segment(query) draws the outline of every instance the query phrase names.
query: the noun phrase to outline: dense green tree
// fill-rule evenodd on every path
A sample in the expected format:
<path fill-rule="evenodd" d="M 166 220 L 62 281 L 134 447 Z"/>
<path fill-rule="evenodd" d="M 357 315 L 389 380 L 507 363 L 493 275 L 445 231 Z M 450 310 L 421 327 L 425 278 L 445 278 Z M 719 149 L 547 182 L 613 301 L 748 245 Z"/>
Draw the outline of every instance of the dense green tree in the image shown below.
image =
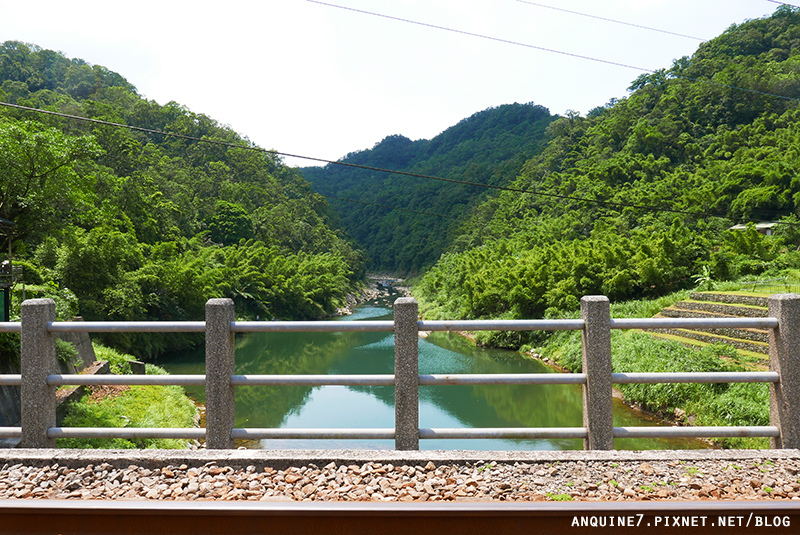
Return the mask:
<path fill-rule="evenodd" d="M 205 300 L 214 297 L 232 297 L 242 318 L 312 319 L 332 313 L 364 275 L 364 255 L 341 231 L 329 206 L 296 171 L 207 116 L 173 102 L 163 106 L 142 98 L 123 77 L 105 68 L 11 40 L 0 45 L 0 101 L 193 137 L 204 141 L 155 134 L 0 107 L 0 217 L 16 221 L 15 254 L 41 275 L 41 291 L 51 296 L 77 296 L 65 309 L 93 320 L 186 320 L 203 318 Z M 139 335 L 105 335 L 105 341 L 143 358 L 198 342 L 197 337 Z"/>
<path fill-rule="evenodd" d="M 453 317 L 532 317 L 573 313 L 582 294 L 603 293 L 616 300 L 653 296 L 693 285 L 693 276 L 705 272 L 719 280 L 759 274 L 789 267 L 800 268 L 799 242 L 788 225 L 775 237 L 765 237 L 751 228 L 743 232 L 726 230 L 736 222 L 783 219 L 790 224 L 800 213 L 797 172 L 800 167 L 800 68 L 800 10 L 783 5 L 773 16 L 732 27 L 716 39 L 703 43 L 694 56 L 676 61 L 671 68 L 640 76 L 633 82 L 629 96 L 592 111 L 586 118 L 571 113 L 548 124 L 545 150 L 527 161 L 511 187 L 520 191 L 496 193 L 477 206 L 439 262 L 424 275 L 417 287 L 426 314 Z"/>
<path fill-rule="evenodd" d="M 42 231 L 59 212 L 86 209 L 82 204 L 91 203 L 91 177 L 77 172 L 74 164 L 80 160 L 99 156 L 102 150 L 91 136 L 68 136 L 57 130 L 31 121 L 0 121 L 0 217 L 15 222 L 17 236 L 24 238 L 35 230 Z"/>
<path fill-rule="evenodd" d="M 417 272 L 434 263 L 455 235 L 459 224 L 469 216 L 473 208 L 487 194 L 484 188 L 449 182 L 437 182 L 427 179 L 330 164 L 324 167 L 303 168 L 303 173 L 320 193 L 332 196 L 330 202 L 347 230 L 369 253 L 372 268 L 400 273 Z M 436 176 L 480 184 L 505 185 L 516 177 L 525 161 L 541 149 L 545 130 L 554 118 L 546 108 L 532 104 L 511 104 L 485 110 L 465 119 L 432 139 L 413 141 L 401 135 L 388 136 L 368 150 L 350 153 L 340 161 L 345 163 Z M 359 201 L 354 203 L 341 200 L 341 198 Z M 392 206 L 410 211 L 391 210 Z"/>

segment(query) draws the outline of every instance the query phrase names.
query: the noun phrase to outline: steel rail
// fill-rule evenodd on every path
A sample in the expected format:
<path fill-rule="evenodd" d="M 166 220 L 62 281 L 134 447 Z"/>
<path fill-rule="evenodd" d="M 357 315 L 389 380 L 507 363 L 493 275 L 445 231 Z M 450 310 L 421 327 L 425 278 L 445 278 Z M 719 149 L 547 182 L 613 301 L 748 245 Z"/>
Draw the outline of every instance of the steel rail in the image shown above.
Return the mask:
<path fill-rule="evenodd" d="M 0 386 L 21 386 L 21 374 L 5 374 L 0 376 Z"/>
<path fill-rule="evenodd" d="M 288 386 L 292 385 L 315 386 L 395 386 L 395 375 L 365 375 L 235 375 L 231 376 L 231 385 L 236 386 Z"/>
<path fill-rule="evenodd" d="M 93 375 L 75 374 L 54 374 L 47 376 L 46 383 L 52 386 L 60 386 L 69 385 L 73 386 L 106 385 L 144 385 L 155 386 L 170 385 L 191 386 L 195 385 L 202 386 L 206 384 L 206 375 L 124 375 L 102 374 Z"/>
<path fill-rule="evenodd" d="M 47 437 L 55 439 L 60 438 L 110 438 L 133 439 L 155 438 L 174 439 L 193 439 L 198 440 L 206 438 L 206 430 L 202 428 L 111 428 L 89 427 L 52 427 L 47 430 Z"/>
<path fill-rule="evenodd" d="M 780 375 L 776 372 L 675 372 L 651 373 L 612 373 L 612 382 L 618 384 L 642 384 L 673 383 L 775 383 L 780 382 Z"/>
<path fill-rule="evenodd" d="M 390 332 L 394 331 L 394 321 L 387 320 L 383 321 L 277 321 L 273 322 L 257 321 L 234 321 L 231 325 L 231 330 L 238 333 L 253 332 Z"/>
<path fill-rule="evenodd" d="M 586 384 L 587 380 L 586 373 L 532 373 L 530 374 L 445 374 L 419 375 L 419 385 L 509 385 L 582 384 Z"/>
<path fill-rule="evenodd" d="M 50 322 L 47 327 L 49 332 L 78 332 L 101 333 L 136 332 L 144 333 L 149 332 L 205 332 L 206 328 L 205 321 L 87 321 L 77 321 L 75 322 Z"/>
<path fill-rule="evenodd" d="M 0 438 L 22 438 L 22 427 L 0 427 Z"/>
<path fill-rule="evenodd" d="M 627 318 L 611 319 L 611 329 L 672 329 L 676 328 L 689 329 L 694 329 L 741 328 L 770 329 L 778 327 L 778 319 L 773 317 L 757 318 L 732 318 Z"/>
<path fill-rule="evenodd" d="M 777 317 L 760 318 L 627 318 L 611 319 L 611 329 L 663 329 L 682 328 L 689 329 L 744 328 L 766 329 L 777 328 Z M 235 332 L 389 332 L 394 331 L 394 322 L 390 320 L 380 321 L 336 322 L 304 321 L 233 321 L 230 328 Z M 418 328 L 422 331 L 537 330 L 547 331 L 558 330 L 581 330 L 584 326 L 583 319 L 543 320 L 474 320 L 418 321 Z M 53 332 L 205 332 L 205 321 L 84 321 L 78 322 L 52 322 L 48 324 L 48 331 Z M 0 322 L 0 332 L 21 332 L 21 322 Z"/>
<path fill-rule="evenodd" d="M 124 375 L 102 374 L 93 375 L 73 374 L 64 374 L 62 375 L 47 375 L 47 384 L 51 386 L 61 386 L 122 385 L 170 386 L 177 385 L 184 386 L 202 386 L 206 384 L 206 375 Z"/>
<path fill-rule="evenodd" d="M 293 385 L 318 386 L 395 386 L 395 375 L 365 375 L 231 375 L 231 384 L 235 386 L 289 386 Z M 419 375 L 419 385 L 478 385 L 551 384 L 586 384 L 586 375 L 581 373 L 572 374 L 545 373 L 541 374 L 449 374 Z"/>
<path fill-rule="evenodd" d="M 580 319 L 564 319 L 562 320 L 470 320 L 418 321 L 418 327 L 420 331 L 461 331 L 500 330 L 530 331 L 535 330 L 549 331 L 560 330 L 580 330 L 584 328 L 584 321 Z"/>
<path fill-rule="evenodd" d="M 550 428 L 419 428 L 419 439 L 580 439 L 587 438 L 588 432 L 586 428 L 566 427 L 554 427 Z"/>
<path fill-rule="evenodd" d="M 776 426 L 734 426 L 726 427 L 704 426 L 686 426 L 674 427 L 655 426 L 651 427 L 613 427 L 613 438 L 720 438 L 743 437 L 763 437 L 778 438 L 781 434 Z"/>
<path fill-rule="evenodd" d="M 0 332 L 21 332 L 21 322 L 0 322 Z"/>
<path fill-rule="evenodd" d="M 800 523 L 800 509 L 795 502 L 771 500 L 759 501 L 722 501 L 556 502 L 307 502 L 258 502 L 126 500 L 0 500 L 1 531 L 23 535 L 37 533 L 128 534 L 139 533 L 172 534 L 221 533 L 239 535 L 255 533 L 288 535 L 346 533 L 350 535 L 383 535 L 400 533 L 437 534 L 517 533 L 521 534 L 566 533 L 630 533 L 731 534 L 735 535 L 773 532 L 788 533 Z M 681 527 L 671 527 L 675 521 Z"/>
<path fill-rule="evenodd" d="M 236 439 L 395 439 L 395 428 L 360 428 L 356 429 L 338 428 L 312 428 L 308 429 L 288 428 L 234 428 L 231 433 L 231 438 Z"/>

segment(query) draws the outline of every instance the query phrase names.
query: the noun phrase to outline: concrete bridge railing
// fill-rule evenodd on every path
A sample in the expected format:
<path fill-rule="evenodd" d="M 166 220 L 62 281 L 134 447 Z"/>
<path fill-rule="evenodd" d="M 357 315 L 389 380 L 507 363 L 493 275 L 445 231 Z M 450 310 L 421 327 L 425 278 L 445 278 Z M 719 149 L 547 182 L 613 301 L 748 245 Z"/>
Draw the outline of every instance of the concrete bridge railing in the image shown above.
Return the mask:
<path fill-rule="evenodd" d="M 677 318 L 611 319 L 608 299 L 603 296 L 587 296 L 582 299 L 580 320 L 515 320 L 419 321 L 416 300 L 402 297 L 395 302 L 394 320 L 353 322 L 235 322 L 233 302 L 229 299 L 212 299 L 207 302 L 205 322 L 56 322 L 54 301 L 47 299 L 27 300 L 22 305 L 20 322 L 0 323 L 0 332 L 21 332 L 21 374 L 0 376 L 0 385 L 21 385 L 21 427 L 0 427 L 0 438 L 19 438 L 21 448 L 54 448 L 56 438 L 176 438 L 205 440 L 208 449 L 231 449 L 236 439 L 312 438 L 393 439 L 397 450 L 418 450 L 420 438 L 580 438 L 590 450 L 612 450 L 614 437 L 770 437 L 772 448 L 800 448 L 800 294 L 783 294 L 770 297 L 768 318 Z M 419 386 L 456 384 L 581 384 L 583 388 L 583 428 L 482 428 L 448 429 L 419 427 Z M 420 375 L 418 371 L 418 335 L 420 331 L 473 331 L 479 330 L 581 330 L 583 371 L 575 374 L 466 374 Z M 770 372 L 673 373 L 612 373 L 610 335 L 611 329 L 662 329 L 769 328 Z M 235 427 L 235 388 L 246 385 L 389 385 L 395 388 L 395 428 L 369 429 L 272 429 Z M 614 427 L 612 417 L 612 385 L 628 383 L 679 383 L 683 382 L 727 383 L 740 382 L 765 382 L 770 384 L 770 426 L 706 427 Z M 234 339 L 237 332 L 314 332 L 381 331 L 395 333 L 395 369 L 393 375 L 236 375 L 234 368 Z M 55 334 L 62 332 L 206 332 L 206 375 L 150 376 L 146 375 L 94 376 L 56 374 Z M 56 426 L 56 388 L 61 385 L 205 385 L 207 415 L 205 428 L 70 428 Z"/>

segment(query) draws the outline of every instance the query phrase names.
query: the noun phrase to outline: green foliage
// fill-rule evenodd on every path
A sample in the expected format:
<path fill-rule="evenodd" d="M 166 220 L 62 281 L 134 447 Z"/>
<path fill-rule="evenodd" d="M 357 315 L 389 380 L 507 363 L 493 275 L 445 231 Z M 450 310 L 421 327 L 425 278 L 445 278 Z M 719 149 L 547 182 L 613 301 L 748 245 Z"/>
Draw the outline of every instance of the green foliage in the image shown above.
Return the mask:
<path fill-rule="evenodd" d="M 473 207 L 487 195 L 485 188 L 385 173 L 331 164 L 324 167 L 303 168 L 303 174 L 322 194 L 382 205 L 372 206 L 331 199 L 331 205 L 340 217 L 345 228 L 368 252 L 373 270 L 387 270 L 397 273 L 416 273 L 435 262 L 455 235 L 459 224 L 469 217 Z M 545 130 L 554 117 L 543 107 L 531 104 L 511 104 L 485 110 L 465 119 L 432 139 L 413 141 L 400 135 L 388 136 L 371 149 L 349 154 L 341 161 L 351 164 L 389 169 L 490 185 L 505 185 L 516 177 L 526 160 L 541 150 Z M 387 210 L 385 205 L 428 213 L 415 213 Z M 431 212 L 445 217 L 430 216 Z"/>
<path fill-rule="evenodd" d="M 195 420 L 196 408 L 180 386 L 134 386 L 129 389 L 123 387 L 115 394 L 95 400 L 88 394 L 78 401 L 69 404 L 65 410 L 64 426 L 74 427 L 193 427 Z M 57 439 L 58 447 L 120 449 L 145 448 L 179 449 L 187 446 L 187 441 L 172 439 Z M 101 361 L 108 361 L 111 373 L 116 374 L 131 374 L 129 361 L 134 360 L 132 356 L 94 342 L 95 357 Z M 165 369 L 146 363 L 146 375 L 166 375 Z"/>
<path fill-rule="evenodd" d="M 19 238 L 26 238 L 33 230 L 41 231 L 45 227 L 57 224 L 63 209 L 85 209 L 85 204 L 90 201 L 92 181 L 90 176 L 76 172 L 74 164 L 79 161 L 99 156 L 102 150 L 90 136 L 69 136 L 54 128 L 50 128 L 36 122 L 23 120 L 5 123 L 0 117 L 0 217 L 16 222 L 15 233 Z"/>
<path fill-rule="evenodd" d="M 61 363 L 72 363 L 78 358 L 78 352 L 73 344 L 57 338 L 55 341 L 57 360 Z"/>
<path fill-rule="evenodd" d="M 695 425 L 722 426 L 756 426 L 769 425 L 769 392 L 766 384 L 754 383 L 714 384 L 625 384 L 617 386 L 628 403 L 636 404 L 650 411 L 671 417 L 678 408 L 693 416 Z M 614 372 L 636 373 L 745 371 L 737 352 L 730 347 L 723 345 L 708 346 L 701 349 L 688 347 L 678 342 L 656 338 L 644 333 L 612 331 L 612 367 Z M 565 332 L 551 338 L 543 351 L 571 372 L 581 371 L 581 341 L 579 332 Z M 727 447 L 767 447 L 767 441 L 759 439 L 725 439 L 721 443 Z"/>
<path fill-rule="evenodd" d="M 94 341 L 93 347 L 97 361 L 105 361 L 109 363 L 109 368 L 111 373 L 120 375 L 131 374 L 130 360 L 134 360 L 134 356 L 123 353 Z"/>
<path fill-rule="evenodd" d="M 195 407 L 182 388 L 174 386 L 133 386 L 118 397 L 106 398 L 96 402 L 91 400 L 88 395 L 78 402 L 74 402 L 69 405 L 64 421 L 66 427 L 190 427 L 194 424 Z M 57 439 L 58 447 L 75 448 L 130 449 L 152 448 L 165 449 L 180 449 L 186 447 L 186 441 L 173 439 Z"/>
<path fill-rule="evenodd" d="M 497 193 L 476 206 L 438 262 L 422 276 L 415 287 L 424 315 L 434 318 L 511 318 L 558 317 L 576 312 L 582 295 L 605 294 L 614 302 L 661 296 L 676 291 L 790 269 L 800 265 L 800 238 L 791 225 L 780 225 L 776 236 L 766 237 L 750 227 L 743 231 L 728 231 L 735 222 L 762 219 L 796 221 L 800 210 L 796 170 L 800 165 L 800 70 L 800 10 L 782 7 L 771 17 L 734 26 L 716 39 L 704 43 L 693 57 L 679 59 L 671 68 L 639 77 L 632 85 L 630 97 L 614 101 L 582 118 L 573 112 L 549 122 L 545 149 L 528 160 L 510 186 L 517 190 Z M 506 336 L 488 336 L 484 343 L 513 344 Z M 736 89 L 732 86 L 785 95 L 783 99 Z"/>
<path fill-rule="evenodd" d="M 316 194 L 298 172 L 287 167 L 275 156 L 258 149 L 227 127 L 173 102 L 163 106 L 142 98 L 123 77 L 104 68 L 12 40 L 0 45 L 0 98 L 11 103 L 226 143 L 216 145 L 174 137 L 156 135 L 0 107 L 0 217 L 15 221 L 14 255 L 25 263 L 27 297 L 56 297 L 59 320 L 79 314 L 88 320 L 202 320 L 206 299 L 214 297 L 232 297 L 242 318 L 312 319 L 331 313 L 364 275 L 364 254 L 336 228 L 336 218 L 324 198 Z M 196 343 L 202 338 L 186 335 L 129 335 L 104 335 L 104 341 L 143 358 Z"/>
<path fill-rule="evenodd" d="M 237 243 L 241 240 L 245 240 L 252 238 L 253 232 L 251 219 L 247 212 L 239 205 L 220 200 L 215 204 L 215 213 L 209 217 L 208 227 L 210 232 L 209 237 L 216 242 L 228 245 Z"/>

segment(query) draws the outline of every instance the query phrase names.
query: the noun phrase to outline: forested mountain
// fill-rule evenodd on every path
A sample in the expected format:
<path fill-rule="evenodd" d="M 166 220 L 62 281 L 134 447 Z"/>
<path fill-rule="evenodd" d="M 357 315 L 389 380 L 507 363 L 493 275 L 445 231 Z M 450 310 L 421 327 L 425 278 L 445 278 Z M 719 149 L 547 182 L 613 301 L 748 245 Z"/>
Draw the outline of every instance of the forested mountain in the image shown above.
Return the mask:
<path fill-rule="evenodd" d="M 524 164 L 520 175 L 506 190 L 483 201 L 447 252 L 416 286 L 427 314 L 454 317 L 540 317 L 577 309 L 580 295 L 604 294 L 615 300 L 655 295 L 691 285 L 697 275 L 720 280 L 800 268 L 800 219 L 800 10 L 783 5 L 770 17 L 734 25 L 716 39 L 703 43 L 692 57 L 680 58 L 670 68 L 636 78 L 628 97 L 591 111 L 587 117 L 561 117 L 547 126 L 547 148 Z M 745 232 L 727 230 L 733 223 L 780 219 L 788 224 L 778 225 L 775 238 L 766 238 L 752 229 Z"/>
<path fill-rule="evenodd" d="M 466 219 L 477 202 L 486 196 L 486 188 L 329 164 L 324 167 L 311 167 L 301 170 L 317 191 L 327 196 L 332 207 L 340 216 L 344 226 L 350 234 L 369 254 L 372 269 L 386 270 L 398 273 L 418 272 L 436 261 L 452 238 L 458 224 Z M 340 161 L 345 163 L 429 175 L 482 184 L 503 185 L 516 178 L 524 162 L 541 150 L 545 128 L 555 119 L 546 108 L 532 104 L 509 104 L 485 110 L 465 119 L 432 139 L 414 141 L 399 135 L 389 136 L 370 149 L 349 154 Z"/>
<path fill-rule="evenodd" d="M 332 225 L 333 214 L 324 198 L 314 192 L 300 174 L 205 115 L 195 113 L 174 102 L 163 106 L 145 99 L 123 77 L 102 67 L 18 42 L 4 42 L 0 48 L 0 98 L 2 102 L 186 136 L 207 141 L 160 135 L 0 106 L 0 217 L 15 222 L 14 261 L 24 263 L 29 296 L 55 296 L 62 319 L 78 313 L 86 319 L 135 320 L 202 319 L 207 298 L 232 297 L 239 316 L 256 318 L 308 319 L 330 314 L 363 274 L 363 254 Z M 181 337 L 157 338 L 151 336 L 113 339 L 124 350 L 145 358 L 169 346 L 182 345 Z"/>

